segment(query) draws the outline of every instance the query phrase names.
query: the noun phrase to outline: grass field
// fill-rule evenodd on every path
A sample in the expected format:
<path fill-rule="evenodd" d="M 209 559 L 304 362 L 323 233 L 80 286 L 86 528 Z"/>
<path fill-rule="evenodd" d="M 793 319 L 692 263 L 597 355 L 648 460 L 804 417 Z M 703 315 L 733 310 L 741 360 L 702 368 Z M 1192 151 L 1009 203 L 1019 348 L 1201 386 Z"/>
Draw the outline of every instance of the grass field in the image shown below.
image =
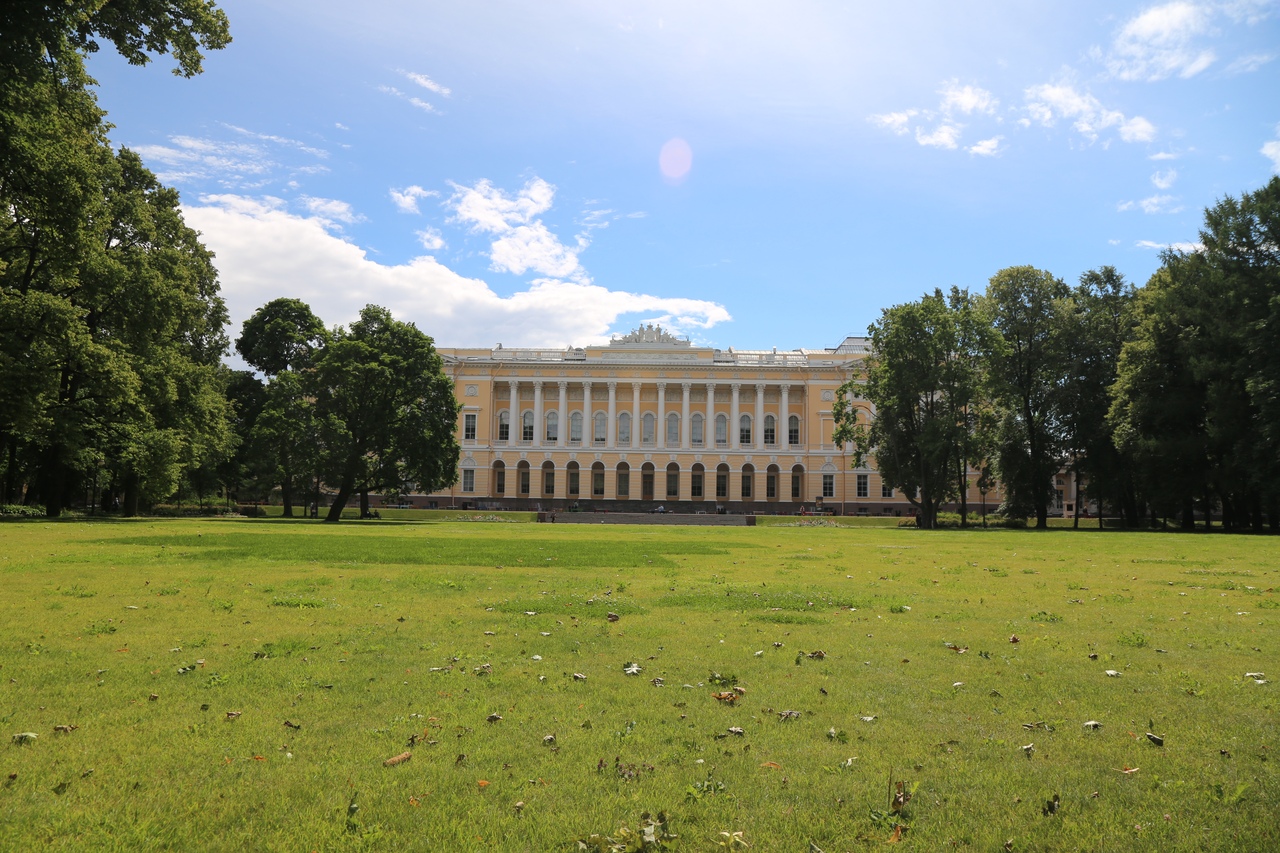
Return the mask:
<path fill-rule="evenodd" d="M 667 814 L 670 849 L 775 851 L 901 849 L 906 850 L 1280 850 L 1280 765 L 1276 684 L 1280 677 L 1280 539 L 1221 535 L 992 531 L 946 532 L 840 527 L 681 528 L 514 524 L 214 520 L 0 524 L 0 711 L 6 743 L 0 746 L 0 849 L 513 850 L 638 849 L 643 814 Z"/>

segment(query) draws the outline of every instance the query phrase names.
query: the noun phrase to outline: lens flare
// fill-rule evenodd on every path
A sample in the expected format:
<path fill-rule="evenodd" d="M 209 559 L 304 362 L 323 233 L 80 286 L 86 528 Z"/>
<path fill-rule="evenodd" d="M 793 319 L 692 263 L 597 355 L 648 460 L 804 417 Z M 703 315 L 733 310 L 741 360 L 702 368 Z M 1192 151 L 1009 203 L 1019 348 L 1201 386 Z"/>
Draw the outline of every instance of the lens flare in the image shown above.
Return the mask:
<path fill-rule="evenodd" d="M 693 156 L 691 148 L 687 142 L 680 138 L 673 138 L 664 144 L 659 155 L 659 167 L 664 178 L 668 183 L 677 184 L 682 183 L 691 169 Z"/>

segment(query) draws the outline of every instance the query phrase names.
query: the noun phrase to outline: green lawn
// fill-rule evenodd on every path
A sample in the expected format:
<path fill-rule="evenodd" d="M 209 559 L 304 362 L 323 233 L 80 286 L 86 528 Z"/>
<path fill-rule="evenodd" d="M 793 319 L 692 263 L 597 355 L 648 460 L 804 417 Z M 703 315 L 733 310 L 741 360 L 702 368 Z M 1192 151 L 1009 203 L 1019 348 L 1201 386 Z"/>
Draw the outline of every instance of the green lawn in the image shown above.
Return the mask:
<path fill-rule="evenodd" d="M 756 851 L 867 850 L 900 836 L 903 849 L 1244 851 L 1280 849 L 1277 688 L 1280 672 L 1280 539 L 1246 536 L 994 530 L 938 533 L 867 527 L 682 528 L 575 525 L 217 520 L 0 524 L 0 702 L 4 737 L 35 732 L 35 741 L 0 746 L 0 849 L 576 850 L 576 840 L 636 831 L 644 812 L 668 814 L 672 850 L 718 850 L 738 836 Z M 890 809 L 891 783 L 914 795 L 899 814 Z"/>

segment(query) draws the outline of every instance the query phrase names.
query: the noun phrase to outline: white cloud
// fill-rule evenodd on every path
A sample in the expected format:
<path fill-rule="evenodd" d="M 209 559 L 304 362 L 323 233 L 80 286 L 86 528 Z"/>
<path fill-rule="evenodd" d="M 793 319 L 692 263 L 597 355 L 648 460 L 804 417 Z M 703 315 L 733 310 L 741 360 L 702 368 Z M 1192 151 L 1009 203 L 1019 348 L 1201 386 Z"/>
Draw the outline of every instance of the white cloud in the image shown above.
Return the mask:
<path fill-rule="evenodd" d="M 399 70 L 402 75 L 416 84 L 444 97 L 451 97 L 451 90 L 437 83 L 425 75 L 418 73 L 403 70 Z"/>
<path fill-rule="evenodd" d="M 301 141 L 276 135 L 259 133 L 235 125 L 225 124 L 227 128 L 240 134 L 255 139 L 268 142 L 287 147 L 292 147 L 319 158 L 326 158 L 330 155 L 328 151 L 311 146 Z"/>
<path fill-rule="evenodd" d="M 1276 174 L 1280 174 L 1280 139 L 1265 142 L 1259 152 L 1272 161 L 1272 169 Z M 1280 127 L 1277 131 L 1280 132 Z"/>
<path fill-rule="evenodd" d="M 395 96 L 408 102 L 414 106 L 419 108 L 429 113 L 439 114 L 439 111 L 431 104 L 417 97 L 408 95 L 394 86 L 380 85 L 378 91 Z"/>
<path fill-rule="evenodd" d="M 993 156 L 999 154 L 1003 149 L 1000 148 L 1000 142 L 1005 138 L 999 135 L 988 139 L 980 141 L 966 149 L 971 154 L 982 156 Z"/>
<path fill-rule="evenodd" d="M 400 190 L 393 188 L 389 190 L 389 194 L 399 211 L 403 213 L 419 214 L 420 210 L 418 206 L 419 199 L 438 196 L 438 191 L 428 190 L 416 185 Z"/>
<path fill-rule="evenodd" d="M 1275 54 L 1250 54 L 1236 59 L 1225 68 L 1223 73 L 1230 76 L 1254 72 L 1275 59 Z"/>
<path fill-rule="evenodd" d="M 1176 1 L 1149 8 L 1127 22 L 1117 35 L 1105 60 L 1109 72 L 1118 79 L 1156 81 L 1175 75 L 1185 78 L 1194 76 L 1209 67 L 1217 58 L 1212 50 L 1196 48 L 1192 42 L 1209 31 L 1212 17 L 1212 8 L 1183 0 Z"/>
<path fill-rule="evenodd" d="M 1147 240 L 1141 240 L 1135 244 L 1138 248 L 1160 250 L 1170 249 L 1174 251 L 1188 253 L 1200 251 L 1204 248 L 1203 244 L 1190 242 L 1161 243 Z"/>
<path fill-rule="evenodd" d="M 965 114 L 979 113 L 993 115 L 999 102 L 989 91 L 970 85 L 960 86 L 958 79 L 945 82 L 939 93 L 943 96 L 940 106 L 941 111 L 948 115 L 957 112 Z"/>
<path fill-rule="evenodd" d="M 509 297 L 498 296 L 484 281 L 459 275 L 430 257 L 420 257 L 403 264 L 389 265 L 370 259 L 366 251 L 330 232 L 323 218 L 290 213 L 280 199 L 214 195 L 201 197 L 198 204 L 184 206 L 185 221 L 202 232 L 202 240 L 216 253 L 222 289 L 237 334 L 239 324 L 267 301 L 279 297 L 303 298 L 327 324 L 354 321 L 362 305 L 373 303 L 387 307 L 399 318 L 412 321 L 444 347 L 494 344 L 557 347 L 605 342 L 619 324 L 629 325 L 636 319 L 661 322 L 678 333 L 707 328 L 732 319 L 724 306 L 708 301 L 615 291 L 588 282 L 541 279 Z"/>
<path fill-rule="evenodd" d="M 1091 94 L 1079 92 L 1067 81 L 1034 86 L 1026 89 L 1025 96 L 1030 119 L 1047 127 L 1053 126 L 1058 118 L 1072 119 L 1074 129 L 1091 141 L 1095 141 L 1103 129 L 1117 128 L 1121 138 L 1127 142 L 1152 141 L 1157 130 L 1151 122 L 1140 116 L 1128 118 L 1120 111 L 1107 109 Z"/>
<path fill-rule="evenodd" d="M 1120 126 L 1119 132 L 1122 140 L 1126 142 L 1149 142 L 1153 140 L 1156 134 L 1156 128 L 1149 120 L 1140 116 L 1136 116 L 1123 122 Z"/>
<path fill-rule="evenodd" d="M 441 233 L 436 229 L 428 226 L 422 230 L 415 232 L 422 246 L 429 251 L 437 251 L 446 247 L 446 243 Z"/>
<path fill-rule="evenodd" d="M 320 222 L 325 223 L 326 227 L 339 228 L 338 223 L 353 224 L 365 221 L 365 217 L 355 212 L 348 203 L 340 200 L 303 196 L 299 200 L 303 207 Z"/>
<path fill-rule="evenodd" d="M 951 123 L 945 122 L 937 126 L 931 133 L 925 133 L 922 128 L 917 127 L 915 134 L 917 142 L 921 145 L 949 149 L 956 149 L 961 127 Z"/>
<path fill-rule="evenodd" d="M 910 109 L 904 111 L 873 115 L 868 118 L 875 125 L 899 135 L 904 135 L 909 132 L 909 124 L 911 119 L 919 113 L 916 109 Z"/>
<path fill-rule="evenodd" d="M 1123 202 L 1117 205 L 1117 210 L 1122 212 L 1136 209 L 1140 209 L 1146 214 L 1177 213 L 1184 209 L 1182 205 L 1175 205 L 1177 198 L 1171 195 L 1161 195 L 1157 194 L 1141 200 Z"/>
<path fill-rule="evenodd" d="M 335 128 L 340 130 L 347 131 L 351 129 L 348 126 L 340 122 L 335 122 Z"/>
<path fill-rule="evenodd" d="M 1155 161 L 1165 161 L 1178 159 L 1179 155 L 1172 152 L 1159 152 L 1149 155 L 1148 159 Z"/>
<path fill-rule="evenodd" d="M 1172 168 L 1165 171 L 1154 173 L 1151 177 L 1151 182 L 1157 189 L 1164 190 L 1170 188 L 1175 182 L 1178 176 L 1177 170 Z"/>

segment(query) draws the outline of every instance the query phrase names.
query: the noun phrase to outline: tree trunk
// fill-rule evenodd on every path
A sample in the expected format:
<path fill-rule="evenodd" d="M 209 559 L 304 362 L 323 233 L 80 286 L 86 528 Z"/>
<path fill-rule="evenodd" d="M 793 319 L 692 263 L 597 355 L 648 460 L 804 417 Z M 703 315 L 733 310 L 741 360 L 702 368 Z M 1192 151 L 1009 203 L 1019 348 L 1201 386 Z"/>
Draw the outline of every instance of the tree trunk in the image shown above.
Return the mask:
<path fill-rule="evenodd" d="M 361 519 L 370 517 L 369 508 L 369 492 L 367 488 L 362 488 L 360 492 L 360 515 Z"/>
<path fill-rule="evenodd" d="M 15 497 L 17 490 L 17 461 L 16 457 L 17 445 L 16 436 L 8 436 L 6 440 L 6 458 L 5 475 L 0 499 L 6 504 L 16 503 Z"/>
<path fill-rule="evenodd" d="M 56 518 L 60 516 L 64 505 L 66 478 L 66 467 L 61 460 L 61 446 L 55 445 L 47 450 L 41 472 L 41 483 L 40 490 L 45 503 L 46 517 L 51 518 Z"/>
<path fill-rule="evenodd" d="M 344 478 L 324 520 L 327 523 L 335 523 L 341 520 L 343 510 L 346 504 L 354 490 L 354 485 L 353 478 Z"/>
<path fill-rule="evenodd" d="M 967 464 L 962 460 L 959 466 L 959 509 L 961 520 L 961 528 L 968 528 L 967 513 L 967 491 L 968 487 L 967 474 Z"/>
<path fill-rule="evenodd" d="M 1181 525 L 1181 529 L 1186 530 L 1195 530 L 1194 513 L 1194 507 L 1192 499 L 1187 496 L 1184 501 Z"/>
<path fill-rule="evenodd" d="M 292 498 L 293 488 L 293 478 L 289 476 L 285 476 L 282 480 L 281 486 L 282 496 L 282 518 L 293 518 L 293 502 Z"/>
<path fill-rule="evenodd" d="M 1080 514 L 1080 479 L 1078 467 L 1073 470 L 1073 502 L 1074 512 L 1073 529 L 1079 529 Z"/>
<path fill-rule="evenodd" d="M 133 517 L 138 515 L 140 499 L 140 480 L 136 472 L 129 471 L 125 474 L 123 483 L 124 499 L 122 505 L 122 517 Z"/>

